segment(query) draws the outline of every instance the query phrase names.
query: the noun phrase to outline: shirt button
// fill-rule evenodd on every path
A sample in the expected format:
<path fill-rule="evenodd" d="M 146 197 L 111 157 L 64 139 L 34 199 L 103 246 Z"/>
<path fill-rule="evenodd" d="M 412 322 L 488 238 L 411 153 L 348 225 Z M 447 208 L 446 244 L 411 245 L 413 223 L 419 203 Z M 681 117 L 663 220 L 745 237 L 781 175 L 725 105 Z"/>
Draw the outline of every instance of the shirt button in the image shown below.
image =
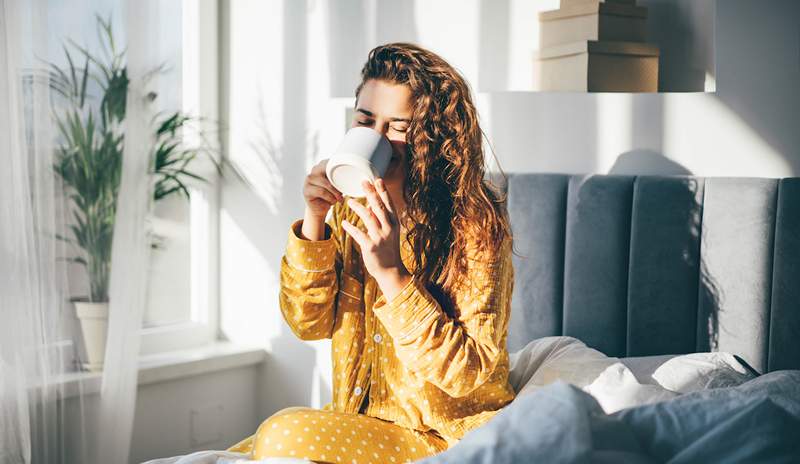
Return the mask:
<path fill-rule="evenodd" d="M 377 343 L 381 343 L 382 341 L 382 337 L 381 335 L 376 333 L 373 337 L 373 340 Z"/>
<path fill-rule="evenodd" d="M 358 396 L 359 395 L 363 392 L 362 388 L 360 386 L 356 386 L 354 389 L 354 394 Z"/>

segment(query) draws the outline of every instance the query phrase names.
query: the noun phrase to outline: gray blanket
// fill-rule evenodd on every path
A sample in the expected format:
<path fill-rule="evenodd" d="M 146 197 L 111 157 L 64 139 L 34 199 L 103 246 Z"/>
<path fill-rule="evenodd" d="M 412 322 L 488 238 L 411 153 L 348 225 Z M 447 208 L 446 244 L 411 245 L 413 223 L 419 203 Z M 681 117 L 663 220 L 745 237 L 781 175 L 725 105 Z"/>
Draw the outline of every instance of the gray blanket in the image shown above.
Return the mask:
<path fill-rule="evenodd" d="M 580 389 L 562 382 L 557 382 L 533 393 L 520 396 L 485 425 L 471 432 L 449 450 L 419 462 L 427 464 L 444 463 L 610 463 L 614 462 L 647 463 L 659 462 L 678 463 L 707 463 L 711 462 L 742 463 L 766 462 L 773 463 L 800 463 L 800 371 L 777 371 L 759 377 L 736 387 L 711 389 L 687 394 L 667 401 L 626 409 L 610 415 L 605 414 L 593 397 Z"/>

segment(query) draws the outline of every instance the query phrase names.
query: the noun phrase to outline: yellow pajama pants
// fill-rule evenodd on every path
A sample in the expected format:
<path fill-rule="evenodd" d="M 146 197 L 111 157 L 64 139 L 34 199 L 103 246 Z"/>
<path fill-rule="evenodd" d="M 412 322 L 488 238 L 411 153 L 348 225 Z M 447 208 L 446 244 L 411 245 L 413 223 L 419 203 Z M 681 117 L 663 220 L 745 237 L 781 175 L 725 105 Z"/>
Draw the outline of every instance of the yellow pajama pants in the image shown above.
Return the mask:
<path fill-rule="evenodd" d="M 227 449 L 236 452 L 249 453 L 252 459 L 261 459 L 269 457 L 290 457 L 303 458 L 316 462 L 357 464 L 366 463 L 383 464 L 412 462 L 445 450 L 448 446 L 446 440 L 433 433 L 413 430 L 370 416 L 309 408 L 291 407 L 280 411 L 261 423 L 256 433 Z"/>

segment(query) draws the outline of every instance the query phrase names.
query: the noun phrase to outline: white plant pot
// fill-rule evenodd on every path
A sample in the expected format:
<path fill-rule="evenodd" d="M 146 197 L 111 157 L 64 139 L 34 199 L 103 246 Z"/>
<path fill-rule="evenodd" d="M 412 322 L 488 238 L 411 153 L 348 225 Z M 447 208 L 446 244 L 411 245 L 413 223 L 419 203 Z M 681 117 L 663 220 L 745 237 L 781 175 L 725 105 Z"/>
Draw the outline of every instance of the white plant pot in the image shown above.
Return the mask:
<path fill-rule="evenodd" d="M 107 336 L 108 326 L 108 302 L 81 302 L 74 302 L 77 316 L 80 320 L 88 362 L 83 363 L 83 367 L 94 372 L 101 371 L 103 367 Z"/>

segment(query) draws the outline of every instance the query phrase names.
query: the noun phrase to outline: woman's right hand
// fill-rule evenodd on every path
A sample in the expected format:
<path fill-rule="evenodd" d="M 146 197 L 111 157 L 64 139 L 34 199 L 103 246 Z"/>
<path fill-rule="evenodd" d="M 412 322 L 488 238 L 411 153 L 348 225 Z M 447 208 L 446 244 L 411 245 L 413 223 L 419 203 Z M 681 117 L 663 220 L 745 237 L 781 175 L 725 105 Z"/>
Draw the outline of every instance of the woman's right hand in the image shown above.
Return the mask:
<path fill-rule="evenodd" d="M 312 168 L 310 173 L 306 176 L 303 187 L 303 194 L 307 208 L 306 214 L 315 217 L 324 219 L 327 214 L 329 209 L 336 203 L 344 200 L 343 194 L 336 189 L 329 181 L 326 174 L 326 166 L 329 159 L 323 159 Z"/>

